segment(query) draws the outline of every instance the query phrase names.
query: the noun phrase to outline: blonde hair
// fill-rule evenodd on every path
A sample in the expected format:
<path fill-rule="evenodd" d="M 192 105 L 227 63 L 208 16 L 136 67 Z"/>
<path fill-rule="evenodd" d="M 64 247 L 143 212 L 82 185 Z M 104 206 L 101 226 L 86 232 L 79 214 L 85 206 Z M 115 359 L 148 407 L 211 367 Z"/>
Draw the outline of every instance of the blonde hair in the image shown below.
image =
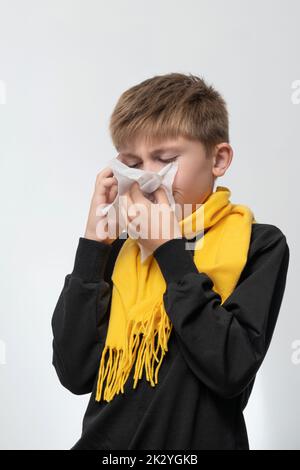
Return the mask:
<path fill-rule="evenodd" d="M 226 103 L 221 95 L 212 86 L 207 84 L 204 79 L 191 74 L 176 73 L 162 74 L 145 80 L 138 84 L 133 86 L 122 93 L 117 102 L 110 118 L 109 129 L 114 146 L 119 151 L 120 147 L 140 136 L 150 143 L 170 138 L 182 137 L 199 140 L 204 146 L 208 157 L 216 144 L 223 142 L 229 143 L 228 114 Z"/>

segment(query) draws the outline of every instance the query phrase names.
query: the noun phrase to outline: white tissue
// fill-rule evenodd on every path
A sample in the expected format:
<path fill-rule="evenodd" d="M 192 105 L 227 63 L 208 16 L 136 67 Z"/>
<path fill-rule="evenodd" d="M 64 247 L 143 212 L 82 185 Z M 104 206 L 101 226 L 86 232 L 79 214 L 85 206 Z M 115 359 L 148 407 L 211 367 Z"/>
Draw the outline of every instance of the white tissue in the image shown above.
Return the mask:
<path fill-rule="evenodd" d="M 102 207 L 102 213 L 107 216 L 108 224 L 111 218 L 110 214 L 112 206 L 115 212 L 119 210 L 119 198 L 126 193 L 133 183 L 135 181 L 137 181 L 143 193 L 147 197 L 162 185 L 163 185 L 170 205 L 173 210 L 175 210 L 175 201 L 173 196 L 172 187 L 173 182 L 178 169 L 178 161 L 172 162 L 163 167 L 159 172 L 146 171 L 135 168 L 131 168 L 116 158 L 113 158 L 107 166 L 113 170 L 113 173 L 118 182 L 118 192 L 116 197 L 113 202 Z M 137 240 L 141 253 L 141 262 L 143 262 L 152 252 L 142 246 Z"/>

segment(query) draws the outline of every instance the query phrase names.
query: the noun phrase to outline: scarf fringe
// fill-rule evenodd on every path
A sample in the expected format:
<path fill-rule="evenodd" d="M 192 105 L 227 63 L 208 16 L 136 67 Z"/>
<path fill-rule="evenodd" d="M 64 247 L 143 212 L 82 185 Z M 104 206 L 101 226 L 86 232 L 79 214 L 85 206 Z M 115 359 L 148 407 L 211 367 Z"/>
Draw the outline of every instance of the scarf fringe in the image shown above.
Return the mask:
<path fill-rule="evenodd" d="M 148 320 L 135 322 L 131 320 L 128 325 L 126 351 L 105 345 L 101 358 L 95 400 L 100 402 L 104 383 L 106 378 L 106 387 L 103 393 L 103 399 L 109 402 L 114 398 L 115 394 L 124 393 L 124 385 L 127 380 L 137 355 L 135 366 L 133 389 L 135 389 L 138 381 L 142 376 L 144 365 L 146 373 L 146 380 L 154 387 L 158 382 L 158 373 L 164 356 L 168 349 L 167 345 L 171 332 L 173 326 L 168 316 L 163 310 L 164 309 L 163 301 L 155 305 L 150 315 L 150 321 Z M 154 322 L 157 317 L 157 309 L 159 310 L 160 318 L 158 330 L 154 327 Z M 160 348 L 161 353 L 160 360 L 157 353 Z M 157 346 L 155 350 L 155 337 L 157 337 Z M 154 361 L 158 362 L 154 372 Z M 107 353 L 109 351 L 109 356 L 105 366 Z M 143 334 L 141 342 L 140 339 L 140 334 Z"/>

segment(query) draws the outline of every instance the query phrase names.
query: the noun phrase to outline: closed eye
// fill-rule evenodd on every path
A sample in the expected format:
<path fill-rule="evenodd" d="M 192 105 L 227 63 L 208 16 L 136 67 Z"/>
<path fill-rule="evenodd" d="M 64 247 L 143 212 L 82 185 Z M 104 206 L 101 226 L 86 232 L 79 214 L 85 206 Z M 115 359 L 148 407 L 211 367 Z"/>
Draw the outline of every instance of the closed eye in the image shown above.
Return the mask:
<path fill-rule="evenodd" d="M 177 160 L 178 156 L 176 156 L 171 159 L 166 160 L 158 158 L 158 160 L 162 162 L 167 164 L 172 162 L 175 161 L 176 158 Z M 139 162 L 138 164 L 132 165 L 133 166 L 127 165 L 131 168 L 135 168 L 140 165 Z"/>

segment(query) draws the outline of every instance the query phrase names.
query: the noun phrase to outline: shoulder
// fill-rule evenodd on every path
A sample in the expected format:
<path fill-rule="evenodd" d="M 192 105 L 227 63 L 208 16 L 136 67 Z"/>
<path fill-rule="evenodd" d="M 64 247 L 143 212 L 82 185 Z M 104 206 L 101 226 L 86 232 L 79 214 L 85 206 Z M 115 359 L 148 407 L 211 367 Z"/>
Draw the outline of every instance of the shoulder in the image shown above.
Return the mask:
<path fill-rule="evenodd" d="M 252 229 L 247 261 L 240 278 L 239 283 L 251 275 L 256 272 L 262 272 L 261 276 L 266 277 L 270 279 L 273 275 L 277 275 L 279 271 L 281 276 L 285 276 L 288 268 L 290 255 L 286 235 L 280 228 L 272 224 L 254 223 L 252 225 Z"/>
<path fill-rule="evenodd" d="M 287 243 L 287 238 L 284 232 L 278 227 L 272 224 L 260 223 L 252 223 L 252 229 L 250 243 L 250 248 L 257 250 L 263 249 L 280 244 L 288 246 Z"/>
<path fill-rule="evenodd" d="M 272 224 L 258 223 L 252 224 L 252 229 L 247 262 L 247 266 L 260 265 L 264 263 L 267 263 L 274 267 L 278 264 L 284 263 L 289 264 L 289 247 L 285 233 L 278 227 Z"/>

